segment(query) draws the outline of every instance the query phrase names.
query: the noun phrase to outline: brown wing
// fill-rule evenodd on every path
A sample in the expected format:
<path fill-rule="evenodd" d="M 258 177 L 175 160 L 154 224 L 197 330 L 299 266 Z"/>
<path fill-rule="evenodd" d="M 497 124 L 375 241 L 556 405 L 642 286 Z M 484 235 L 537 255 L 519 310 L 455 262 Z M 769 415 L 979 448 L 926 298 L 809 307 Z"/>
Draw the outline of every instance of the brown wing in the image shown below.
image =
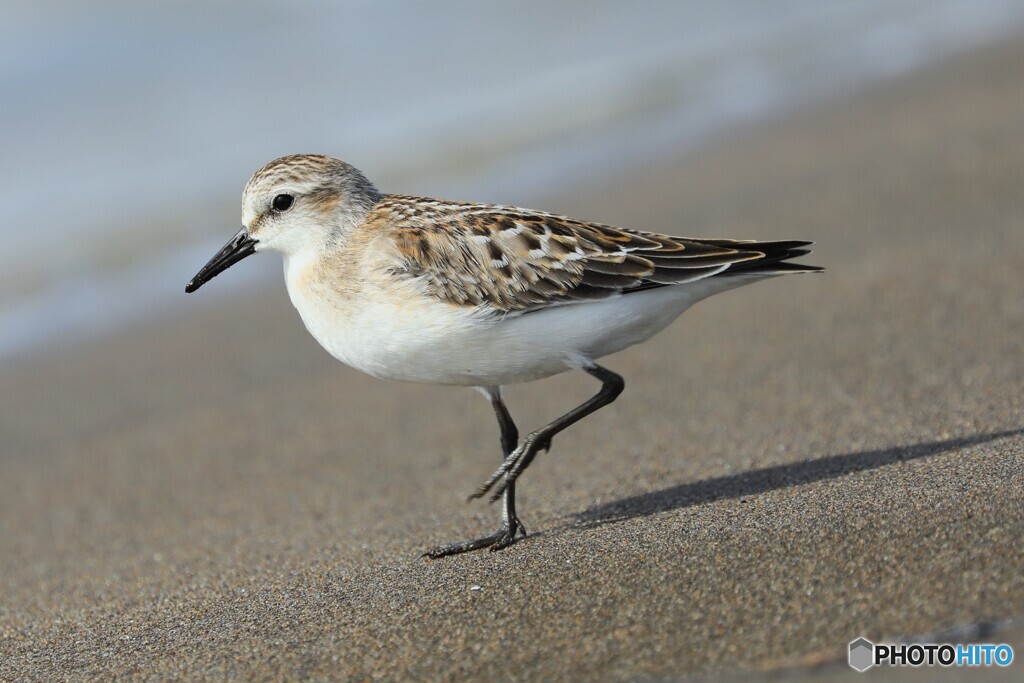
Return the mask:
<path fill-rule="evenodd" d="M 438 298 L 457 305 L 486 306 L 505 312 L 526 311 L 562 303 L 603 298 L 655 287 L 685 283 L 763 261 L 776 262 L 806 253 L 805 242 L 764 243 L 680 238 L 617 228 L 525 209 L 477 204 L 464 204 L 392 195 L 380 202 L 369 219 L 387 228 L 400 256 L 396 274 L 417 278 Z"/>

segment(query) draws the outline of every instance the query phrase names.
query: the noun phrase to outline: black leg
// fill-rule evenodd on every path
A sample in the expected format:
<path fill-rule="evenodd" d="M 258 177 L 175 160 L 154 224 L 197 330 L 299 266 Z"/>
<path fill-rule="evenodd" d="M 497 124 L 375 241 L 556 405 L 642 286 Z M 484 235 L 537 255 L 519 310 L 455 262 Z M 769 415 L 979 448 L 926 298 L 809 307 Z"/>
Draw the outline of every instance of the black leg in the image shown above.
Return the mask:
<path fill-rule="evenodd" d="M 515 451 L 507 456 L 502 464 L 471 497 L 478 498 L 483 497 L 490 489 L 495 488 L 490 501 L 495 501 L 511 488 L 522 473 L 529 465 L 540 450 L 548 448 L 553 437 L 563 430 L 601 408 L 613 402 L 621 393 L 624 387 L 624 381 L 621 376 L 596 364 L 583 369 L 602 382 L 602 388 L 598 393 L 579 406 L 540 429 L 528 435 Z M 499 479 L 504 479 L 501 483 L 495 486 Z"/>
<path fill-rule="evenodd" d="M 499 550 L 513 544 L 518 532 L 526 537 L 526 530 L 517 516 L 515 506 L 515 485 L 512 481 L 504 490 L 502 526 L 493 534 L 481 538 L 439 546 L 426 552 L 425 557 L 436 558 L 472 551 L 488 547 L 492 550 Z M 503 459 L 514 453 L 518 443 L 518 430 L 503 400 L 499 387 L 490 387 L 483 391 L 489 399 L 494 410 L 500 429 Z"/>
<path fill-rule="evenodd" d="M 504 402 L 500 389 L 488 392 L 500 429 L 503 458 L 507 458 L 516 448 L 518 444 L 518 430 Z M 503 526 L 510 529 L 512 533 L 510 542 L 500 547 L 511 544 L 518 530 L 525 537 L 528 533 L 516 514 L 515 497 L 515 485 L 512 481 L 506 488 L 503 503 Z M 502 548 L 492 546 L 492 550 L 497 550 Z"/>

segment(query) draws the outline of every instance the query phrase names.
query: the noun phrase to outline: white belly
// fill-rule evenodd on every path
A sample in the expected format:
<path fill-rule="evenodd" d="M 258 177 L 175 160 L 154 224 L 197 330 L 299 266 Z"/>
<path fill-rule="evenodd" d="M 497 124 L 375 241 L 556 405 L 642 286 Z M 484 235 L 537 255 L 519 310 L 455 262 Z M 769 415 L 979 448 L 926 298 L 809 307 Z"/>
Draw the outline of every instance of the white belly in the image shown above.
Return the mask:
<path fill-rule="evenodd" d="M 329 300 L 288 290 L 309 332 L 335 358 L 357 369 L 379 378 L 436 384 L 486 386 L 525 382 L 559 373 L 641 342 L 662 330 L 692 304 L 708 296 L 748 282 L 748 278 L 711 278 L 697 282 L 640 292 L 601 301 L 563 305 L 502 319 L 485 319 L 471 309 L 435 302 L 409 303 L 409 298 L 362 296 L 358 302 Z"/>

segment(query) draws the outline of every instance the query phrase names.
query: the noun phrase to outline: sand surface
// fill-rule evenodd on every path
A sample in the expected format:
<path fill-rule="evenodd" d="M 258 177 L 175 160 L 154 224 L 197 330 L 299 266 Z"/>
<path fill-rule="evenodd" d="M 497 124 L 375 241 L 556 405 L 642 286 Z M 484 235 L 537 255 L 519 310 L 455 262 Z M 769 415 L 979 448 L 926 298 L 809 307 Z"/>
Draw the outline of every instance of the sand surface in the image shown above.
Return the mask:
<path fill-rule="evenodd" d="M 505 551 L 428 562 L 418 555 L 430 545 L 492 530 L 498 507 L 463 500 L 498 462 L 497 431 L 487 403 L 471 390 L 386 383 L 359 374 L 330 359 L 303 330 L 280 283 L 237 300 L 200 293 L 186 310 L 104 340 L 7 364 L 0 373 L 0 679 L 231 678 L 637 680 L 772 670 L 826 663 L 825 676 L 845 674 L 845 643 L 860 635 L 878 640 L 1024 616 L 1024 53 L 1019 43 L 984 49 L 875 89 L 720 141 L 703 151 L 539 199 L 539 208 L 645 229 L 704 236 L 813 239 L 826 275 L 786 277 L 728 293 L 701 304 L 653 341 L 605 360 L 628 382 L 620 401 L 563 435 L 520 481 L 520 508 L 531 537 Z M 564 376 L 508 391 L 511 411 L 530 430 L 579 402 L 596 388 L 591 378 Z M 1020 623 L 989 638 L 1015 638 L 1019 674 L 1024 647 Z"/>

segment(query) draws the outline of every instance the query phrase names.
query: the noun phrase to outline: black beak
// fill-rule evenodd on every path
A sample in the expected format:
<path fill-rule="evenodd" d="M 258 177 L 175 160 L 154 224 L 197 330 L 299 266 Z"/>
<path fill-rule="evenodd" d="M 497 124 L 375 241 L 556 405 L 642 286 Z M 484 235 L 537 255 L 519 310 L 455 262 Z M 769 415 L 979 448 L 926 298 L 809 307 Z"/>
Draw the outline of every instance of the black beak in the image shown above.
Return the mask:
<path fill-rule="evenodd" d="M 250 238 L 244 226 L 188 283 L 185 287 L 186 293 L 191 293 L 197 290 L 204 284 L 226 269 L 254 253 L 258 241 Z"/>

